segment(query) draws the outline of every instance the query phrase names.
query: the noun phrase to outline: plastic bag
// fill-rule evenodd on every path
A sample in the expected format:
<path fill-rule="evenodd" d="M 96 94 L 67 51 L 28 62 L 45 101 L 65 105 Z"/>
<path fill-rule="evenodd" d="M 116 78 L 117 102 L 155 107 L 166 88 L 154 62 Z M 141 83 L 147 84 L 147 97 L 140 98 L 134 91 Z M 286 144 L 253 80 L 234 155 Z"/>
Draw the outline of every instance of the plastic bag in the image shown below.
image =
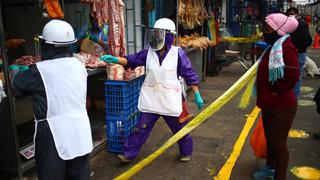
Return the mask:
<path fill-rule="evenodd" d="M 250 144 L 253 150 L 256 157 L 266 159 L 267 157 L 267 145 L 265 136 L 264 131 L 263 125 L 262 116 L 260 116 L 259 120 L 255 129 L 254 130 L 250 140 Z"/>
<path fill-rule="evenodd" d="M 181 124 L 188 120 L 191 116 L 191 114 L 190 114 L 187 106 L 187 102 L 188 101 L 184 100 L 182 102 L 182 113 L 180 115 L 178 120 L 180 124 Z"/>

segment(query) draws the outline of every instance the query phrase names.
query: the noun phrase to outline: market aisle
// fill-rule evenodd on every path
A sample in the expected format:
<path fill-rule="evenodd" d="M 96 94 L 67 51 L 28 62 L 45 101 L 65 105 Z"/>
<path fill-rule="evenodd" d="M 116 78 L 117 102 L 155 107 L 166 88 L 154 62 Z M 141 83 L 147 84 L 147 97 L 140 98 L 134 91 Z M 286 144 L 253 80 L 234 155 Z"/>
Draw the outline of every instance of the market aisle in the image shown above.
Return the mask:
<path fill-rule="evenodd" d="M 238 108 L 240 96 L 236 96 L 233 100 L 193 131 L 192 134 L 194 141 L 194 153 L 191 161 L 187 163 L 182 163 L 178 161 L 177 145 L 175 145 L 144 169 L 133 177 L 133 179 L 208 179 L 213 178 L 214 172 L 216 173 L 223 164 L 232 150 L 233 144 L 238 137 L 246 120 L 245 114 L 250 113 L 253 107 L 252 103 L 248 108 L 243 110 Z M 159 120 L 148 141 L 142 149 L 141 153 L 132 164 L 125 166 L 121 166 L 119 161 L 114 154 L 106 152 L 101 152 L 91 161 L 94 174 L 93 179 L 111 179 L 127 169 L 147 156 L 159 147 L 171 136 L 171 132 L 162 120 Z M 212 102 L 229 88 L 245 71 L 239 64 L 235 63 L 229 67 L 224 68 L 218 77 L 208 77 L 205 82 L 200 83 L 201 94 L 202 92 L 206 105 Z M 188 98 L 189 106 L 191 113 L 195 115 L 198 113 L 194 102 L 192 94 Z"/>
<path fill-rule="evenodd" d="M 175 145 L 169 149 L 151 164 L 135 175 L 132 179 L 152 179 L 156 180 L 161 179 L 212 179 L 218 173 L 225 163 L 246 122 L 246 114 L 250 113 L 254 107 L 254 103 L 255 99 L 251 99 L 250 104 L 246 109 L 239 109 L 238 107 L 243 89 L 237 96 L 228 103 L 224 107 L 194 130 L 192 134 L 194 142 L 194 153 L 191 161 L 187 163 L 182 163 L 178 161 L 178 146 Z M 91 159 L 92 179 L 95 180 L 107 179 L 112 179 L 120 174 L 153 152 L 165 142 L 171 136 L 171 132 L 161 118 L 157 123 L 147 142 L 143 147 L 141 152 L 137 158 L 130 165 L 122 165 L 115 154 L 105 151 L 101 151 Z M 245 71 L 238 63 L 233 63 L 229 67 L 223 68 L 218 77 L 207 77 L 206 81 L 200 84 L 200 89 L 206 105 L 210 104 L 235 82 Z M 303 139 L 289 139 L 291 157 L 289 169 L 295 166 L 311 166 L 320 169 L 320 141 L 309 138 Z M 251 130 L 243 147 L 242 151 L 233 168 L 230 179 L 233 180 L 246 180 L 251 179 L 251 173 L 256 169 L 264 164 L 264 160 L 256 160 L 249 144 L 249 139 L 253 130 Z M 299 106 L 297 115 L 294 123 L 293 128 L 304 130 L 312 136 L 312 133 L 320 133 L 320 127 L 319 114 L 316 114 L 315 106 Z M 305 93 L 303 99 L 310 100 L 311 93 L 315 92 L 315 87 L 320 85 L 320 79 L 313 80 L 309 79 L 304 79 L 303 86 L 313 87 L 314 91 Z M 190 110 L 193 115 L 198 114 L 193 94 L 189 94 L 188 101 Z M 320 51 L 313 51 L 309 54 L 312 59 L 318 58 L 316 62 L 320 66 Z M 35 177 L 34 172 L 28 172 L 27 177 Z M 288 179 L 298 179 L 289 172 Z"/>
<path fill-rule="evenodd" d="M 298 178 L 292 174 L 290 170 L 297 166 L 307 166 L 311 167 L 316 168 L 320 171 L 320 141 L 312 138 L 314 133 L 320 133 L 320 115 L 316 111 L 316 107 L 313 103 L 312 99 L 320 84 L 320 79 L 303 79 L 302 84 L 302 93 L 299 104 L 297 113 L 293 124 L 292 129 L 303 130 L 309 135 L 305 138 L 289 138 L 288 143 L 290 156 L 290 160 L 288 168 L 288 174 L 287 178 L 291 180 L 298 180 Z M 261 159 L 254 160 L 253 153 L 250 146 L 249 139 L 248 139 L 239 158 L 236 166 L 233 170 L 232 175 L 230 179 L 242 180 L 246 180 L 250 177 L 247 175 L 252 173 L 256 169 L 263 166 L 265 161 Z M 320 66 L 320 50 L 310 49 L 308 51 L 308 56 L 312 59 L 317 63 L 318 67 Z M 307 105 L 309 101 L 311 105 Z M 251 134 L 247 137 L 250 138 Z M 252 165 L 252 168 L 248 167 Z M 247 167 L 249 168 L 242 168 Z"/>

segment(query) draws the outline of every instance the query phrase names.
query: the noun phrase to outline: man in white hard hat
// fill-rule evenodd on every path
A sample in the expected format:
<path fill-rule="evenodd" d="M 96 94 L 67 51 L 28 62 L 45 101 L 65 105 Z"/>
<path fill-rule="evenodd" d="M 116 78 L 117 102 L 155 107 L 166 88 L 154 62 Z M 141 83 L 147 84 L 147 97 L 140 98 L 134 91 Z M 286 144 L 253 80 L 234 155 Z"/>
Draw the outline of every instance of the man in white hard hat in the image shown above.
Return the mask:
<path fill-rule="evenodd" d="M 22 93 L 32 95 L 32 103 L 35 119 L 35 135 L 34 139 L 35 145 L 35 157 L 38 176 L 40 180 L 60 180 L 64 179 L 85 180 L 89 180 L 89 154 L 92 150 L 92 140 L 90 124 L 87 113 L 86 108 L 87 73 L 85 68 L 78 60 L 73 57 L 69 49 L 69 45 L 76 42 L 73 29 L 67 22 L 60 20 L 52 20 L 44 26 L 41 38 L 41 57 L 42 61 L 30 66 L 11 66 L 11 73 L 13 77 L 13 88 Z"/>
<path fill-rule="evenodd" d="M 146 141 L 151 131 L 159 117 L 162 116 L 174 134 L 184 127 L 189 122 L 178 123 L 179 116 L 182 112 L 182 100 L 183 102 L 181 83 L 180 85 L 179 76 L 184 78 L 193 91 L 195 96 L 195 102 L 200 110 L 204 104 L 197 85 L 199 82 L 198 77 L 184 51 L 177 46 L 173 46 L 175 31 L 175 24 L 171 19 L 163 18 L 156 21 L 153 29 L 149 30 L 147 33 L 146 43 L 149 47 L 135 54 L 129 55 L 124 58 L 105 55 L 100 58 L 107 63 L 117 63 L 129 67 L 134 68 L 138 66 L 146 66 L 146 77 L 140 91 L 138 107 L 141 112 L 139 119 L 134 131 L 126 140 L 124 144 L 124 153 L 118 156 L 123 162 L 129 162 L 137 156 L 142 146 Z M 180 152 L 180 161 L 186 162 L 190 160 L 193 148 L 192 137 L 188 134 L 178 141 Z"/>

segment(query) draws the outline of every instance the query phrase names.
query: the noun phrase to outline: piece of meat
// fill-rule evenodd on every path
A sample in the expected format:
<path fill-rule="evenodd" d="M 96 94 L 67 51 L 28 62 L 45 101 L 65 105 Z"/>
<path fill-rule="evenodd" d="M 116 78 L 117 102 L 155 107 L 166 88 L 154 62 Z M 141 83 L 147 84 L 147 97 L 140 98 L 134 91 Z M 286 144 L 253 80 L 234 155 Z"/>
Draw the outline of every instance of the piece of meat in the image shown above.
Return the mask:
<path fill-rule="evenodd" d="M 99 58 L 99 56 L 91 54 L 87 54 L 87 58 L 88 58 L 86 63 L 86 67 L 94 68 L 103 67 L 107 65 L 108 64 L 103 61 L 100 61 Z"/>
<path fill-rule="evenodd" d="M 116 64 L 112 64 L 114 65 L 109 65 L 106 67 L 107 79 L 112 80 L 123 80 L 124 78 L 125 71 L 124 70 L 123 66 Z"/>
<path fill-rule="evenodd" d="M 38 58 L 35 57 L 30 55 L 26 55 L 24 56 L 23 56 L 13 61 L 13 64 L 20 65 L 28 65 L 26 66 L 37 63 L 38 62 Z"/>

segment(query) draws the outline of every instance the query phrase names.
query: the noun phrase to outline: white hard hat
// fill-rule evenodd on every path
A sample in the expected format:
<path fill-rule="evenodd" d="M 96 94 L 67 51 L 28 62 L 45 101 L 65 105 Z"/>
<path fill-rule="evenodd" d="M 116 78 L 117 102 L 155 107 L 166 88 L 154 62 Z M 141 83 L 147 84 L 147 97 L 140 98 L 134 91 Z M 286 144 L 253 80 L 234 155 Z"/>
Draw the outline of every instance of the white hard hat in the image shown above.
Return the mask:
<path fill-rule="evenodd" d="M 162 18 L 160 19 L 159 19 L 155 22 L 154 27 L 154 28 L 161 29 L 169 30 L 171 33 L 176 34 L 176 30 L 175 32 L 176 28 L 175 23 L 171 20 L 167 18 Z"/>
<path fill-rule="evenodd" d="M 38 37 L 42 39 L 46 42 L 44 43 L 61 45 L 67 44 L 71 44 L 77 41 L 77 40 L 75 37 L 74 31 L 71 25 L 68 23 L 64 21 L 60 20 L 51 20 L 45 25 L 42 32 L 42 36 L 40 36 Z"/>

